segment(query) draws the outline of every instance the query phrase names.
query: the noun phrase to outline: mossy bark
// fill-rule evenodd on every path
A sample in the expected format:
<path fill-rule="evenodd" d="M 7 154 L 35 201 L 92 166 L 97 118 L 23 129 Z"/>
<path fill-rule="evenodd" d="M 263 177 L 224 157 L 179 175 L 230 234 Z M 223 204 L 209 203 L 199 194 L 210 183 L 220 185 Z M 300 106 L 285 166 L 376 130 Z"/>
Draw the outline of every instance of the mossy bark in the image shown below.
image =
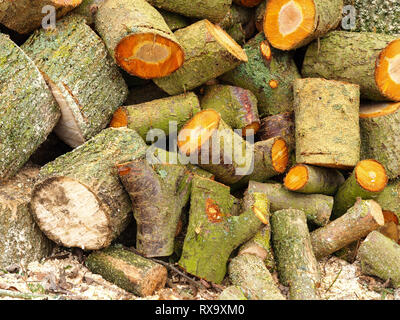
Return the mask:
<path fill-rule="evenodd" d="M 26 265 L 33 261 L 39 261 L 50 254 L 52 247 L 52 243 L 44 235 L 36 224 L 29 210 L 30 195 L 36 178 L 40 168 L 29 164 L 22 168 L 15 177 L 5 182 L 0 182 L 0 268 L 6 268 L 11 265 L 15 264 L 20 265 Z"/>
<path fill-rule="evenodd" d="M 97 12 L 100 5 L 106 1 L 104 0 L 82 0 L 82 2 L 73 12 L 80 15 L 84 16 L 86 20 L 88 25 L 93 25 L 95 21 L 95 16 Z"/>
<path fill-rule="evenodd" d="M 238 286 L 233 286 L 233 285 L 224 289 L 221 293 L 218 298 L 218 300 L 247 300 L 246 296 L 244 294 L 242 289 Z"/>
<path fill-rule="evenodd" d="M 361 97 L 372 100 L 379 101 L 384 101 L 389 100 L 382 93 L 378 87 L 375 78 L 375 73 L 377 60 L 382 50 L 387 47 L 389 43 L 397 39 L 397 37 L 389 35 L 372 33 L 362 33 L 338 31 L 333 31 L 310 45 L 307 51 L 303 65 L 302 72 L 303 77 L 322 78 L 343 81 L 360 85 Z"/>
<path fill-rule="evenodd" d="M 221 283 L 226 273 L 228 259 L 233 250 L 256 234 L 263 224 L 260 218 L 264 218 L 269 213 L 269 204 L 265 194 L 249 191 L 240 205 L 237 199 L 231 195 L 228 187 L 217 182 L 195 176 L 192 187 L 189 223 L 181 257 L 178 264 L 189 273 L 212 282 Z M 240 216 L 234 213 L 241 212 Z"/>
<path fill-rule="evenodd" d="M 192 177 L 187 171 L 185 167 L 180 165 L 167 165 L 163 164 L 151 166 L 145 159 L 139 159 L 135 161 L 118 165 L 119 174 L 120 178 L 132 201 L 132 206 L 135 219 L 137 223 L 137 232 L 136 249 L 148 257 L 168 256 L 172 254 L 174 250 L 174 240 L 180 217 L 184 206 L 188 203 L 191 189 L 191 181 Z"/>
<path fill-rule="evenodd" d="M 253 190 L 255 192 L 262 192 L 266 194 L 271 204 L 271 212 L 273 212 L 284 209 L 296 209 L 304 211 L 308 221 L 318 226 L 325 226 L 329 221 L 333 205 L 333 197 L 319 194 L 301 194 L 289 191 L 284 188 L 284 186 L 278 183 L 262 183 L 251 181 L 249 183 L 249 190 Z"/>
<path fill-rule="evenodd" d="M 8 36 L 0 33 L 0 142 L 0 182 L 15 175 L 20 168 L 27 162 L 29 158 L 46 139 L 57 123 L 61 115 L 60 110 L 57 105 L 40 72 L 32 61 L 16 44 L 12 42 Z"/>
<path fill-rule="evenodd" d="M 243 291 L 246 297 L 250 300 L 285 300 L 284 297 L 276 286 L 272 277 L 272 276 L 264 264 L 262 259 L 252 254 L 242 254 L 232 259 L 229 265 L 229 278 L 232 284 L 240 287 Z"/>
<path fill-rule="evenodd" d="M 184 28 L 190 25 L 190 21 L 187 17 L 171 12 L 164 10 L 160 9 L 158 10 L 161 15 L 162 15 L 170 30 L 173 31 Z"/>
<path fill-rule="evenodd" d="M 294 82 L 294 96 L 296 144 L 296 159 L 297 163 L 301 163 L 331 167 L 344 168 L 351 168 L 355 166 L 359 160 L 360 156 L 359 106 L 360 102 L 359 86 L 335 81 L 330 81 L 323 79 L 309 79 L 299 79 Z"/>
<path fill-rule="evenodd" d="M 123 103 L 126 98 L 128 90 L 124 81 L 117 67 L 109 56 L 103 43 L 93 30 L 87 25 L 82 17 L 75 15 L 71 15 L 57 22 L 56 30 L 48 31 L 41 30 L 34 33 L 24 44 L 22 48 L 44 74 L 61 108 L 62 117 L 55 130 L 58 136 L 65 142 L 73 147 L 80 145 L 94 136 L 107 126 L 115 110 Z"/>
<path fill-rule="evenodd" d="M 375 199 L 381 206 L 383 210 L 390 211 L 396 214 L 400 220 L 400 181 L 399 179 L 391 181 L 390 181 L 383 191 L 378 195 Z"/>
<path fill-rule="evenodd" d="M 185 53 L 185 61 L 182 67 L 170 75 L 159 79 L 154 79 L 154 83 L 170 95 L 180 94 L 193 89 L 231 70 L 246 61 L 234 55 L 224 46 L 219 42 L 211 32 L 209 28 L 214 28 L 207 20 L 201 20 L 185 28 L 179 30 L 174 33 Z"/>
<path fill-rule="evenodd" d="M 300 75 L 290 53 L 284 52 L 271 48 L 272 54 L 272 58 L 268 61 L 264 58 L 260 50 L 260 45 L 265 39 L 264 34 L 260 33 L 243 46 L 248 58 L 248 62 L 241 65 L 221 77 L 222 80 L 230 84 L 252 91 L 258 99 L 258 108 L 260 116 L 273 115 L 293 110 L 293 84 L 294 80 L 300 78 Z M 277 82 L 278 87 L 271 86 L 271 81 Z"/>
<path fill-rule="evenodd" d="M 152 295 L 157 290 L 162 289 L 165 285 L 167 278 L 167 271 L 165 267 L 150 260 L 144 258 L 128 250 L 118 246 L 112 246 L 103 250 L 94 252 L 90 254 L 85 263 L 91 272 L 99 274 L 105 279 L 125 290 L 126 290 L 142 297 Z"/>
<path fill-rule="evenodd" d="M 318 297 L 316 289 L 320 282 L 320 276 L 318 264 L 313 252 L 310 235 L 307 227 L 306 216 L 303 211 L 294 209 L 287 209 L 274 212 L 271 217 L 274 250 L 277 263 L 277 267 L 280 281 L 284 285 L 289 286 L 289 295 L 291 300 L 316 300 Z"/>
<path fill-rule="evenodd" d="M 400 264 L 400 246 L 396 243 L 383 235 L 377 231 L 372 231 L 367 237 L 360 246 L 359 252 L 359 256 L 361 263 L 361 271 L 365 274 L 376 276 L 386 281 L 390 279 L 390 283 L 393 288 L 400 288 L 400 270 L 398 267 Z"/>
<path fill-rule="evenodd" d="M 158 8 L 177 13 L 186 16 L 201 19 L 207 19 L 214 23 L 220 22 L 224 17 L 228 11 L 232 3 L 232 0 L 194 0 L 189 2 L 186 0 L 147 0 L 150 4 Z"/>

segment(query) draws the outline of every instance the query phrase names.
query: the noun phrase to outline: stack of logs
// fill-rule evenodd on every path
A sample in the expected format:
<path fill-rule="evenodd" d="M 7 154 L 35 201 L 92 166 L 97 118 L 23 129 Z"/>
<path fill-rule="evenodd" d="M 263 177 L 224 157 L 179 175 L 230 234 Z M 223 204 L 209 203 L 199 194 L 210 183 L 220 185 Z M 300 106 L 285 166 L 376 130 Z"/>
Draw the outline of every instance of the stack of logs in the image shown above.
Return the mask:
<path fill-rule="evenodd" d="M 343 30 L 345 5 L 353 4 L 358 8 L 369 7 L 366 0 L 198 0 L 37 0 L 33 6 L 28 0 L 6 0 L 0 2 L 0 147 L 0 267 L 39 260 L 49 255 L 53 246 L 78 247 L 90 253 L 86 260 L 87 267 L 122 288 L 141 296 L 151 295 L 166 284 L 168 270 L 151 258 L 168 257 L 187 273 L 210 282 L 227 285 L 219 299 L 285 299 L 271 275 L 277 270 L 280 283 L 289 287 L 289 299 L 317 299 L 321 276 L 318 261 L 333 254 L 352 263 L 359 258 L 363 273 L 388 280 L 394 288 L 400 287 L 400 35 L 400 3 L 384 0 L 375 13 L 363 11 L 353 30 Z M 42 28 L 44 6 L 53 6 L 57 24 L 47 29 Z M 168 150 L 155 143 L 164 141 L 168 137 Z"/>

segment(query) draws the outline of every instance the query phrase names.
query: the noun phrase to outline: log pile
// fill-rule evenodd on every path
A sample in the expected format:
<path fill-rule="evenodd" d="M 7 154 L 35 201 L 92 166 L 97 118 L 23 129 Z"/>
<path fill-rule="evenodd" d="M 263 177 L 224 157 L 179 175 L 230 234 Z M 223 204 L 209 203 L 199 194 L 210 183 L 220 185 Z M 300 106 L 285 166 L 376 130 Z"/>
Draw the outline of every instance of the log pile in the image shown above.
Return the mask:
<path fill-rule="evenodd" d="M 363 274 L 376 276 L 395 288 L 400 287 L 400 62 L 399 6 L 395 1 L 381 0 L 386 7 L 373 14 L 364 12 L 352 30 L 341 30 L 343 6 L 351 4 L 360 9 L 367 6 L 365 0 L 190 0 L 124 0 L 42 1 L 6 0 L 0 3 L 0 269 L 46 258 L 54 246 L 82 249 L 88 269 L 120 287 L 141 297 L 151 296 L 168 283 L 172 273 L 177 273 L 194 282 L 222 288 L 219 300 L 318 300 L 321 280 L 319 261 L 334 254 L 349 261 L 360 260 Z M 54 9 L 55 26 L 43 29 L 44 7 Z"/>

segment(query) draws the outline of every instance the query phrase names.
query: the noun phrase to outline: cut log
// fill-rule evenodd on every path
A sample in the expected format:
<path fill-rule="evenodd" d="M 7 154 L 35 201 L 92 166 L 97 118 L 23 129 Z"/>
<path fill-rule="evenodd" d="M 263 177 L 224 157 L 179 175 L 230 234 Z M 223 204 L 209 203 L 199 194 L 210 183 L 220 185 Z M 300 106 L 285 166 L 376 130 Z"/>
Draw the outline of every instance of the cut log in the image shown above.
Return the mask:
<path fill-rule="evenodd" d="M 356 166 L 351 175 L 339 188 L 335 196 L 333 211 L 332 216 L 334 220 L 344 214 L 349 208 L 353 206 L 358 198 L 366 200 L 369 199 L 376 199 L 386 186 L 388 182 L 388 179 L 384 167 L 378 162 L 374 160 L 361 160 Z"/>
<path fill-rule="evenodd" d="M 34 188 L 30 205 L 33 214 L 40 228 L 49 238 L 57 243 L 66 247 L 77 247 L 87 250 L 96 250 L 109 246 L 112 240 L 120 234 L 128 224 L 130 219 L 131 203 L 128 195 L 119 181 L 117 169 L 114 164 L 131 161 L 145 155 L 146 146 L 144 142 L 135 131 L 125 128 L 108 128 L 81 146 L 49 163 L 41 169 L 39 179 Z"/>
<path fill-rule="evenodd" d="M 359 252 L 359 256 L 361 263 L 361 267 L 364 274 L 376 276 L 386 281 L 390 279 L 390 283 L 393 288 L 400 288 L 400 270 L 398 267 L 400 264 L 400 246 L 390 239 L 386 237 L 377 231 L 372 231 L 367 237 L 360 246 Z"/>
<path fill-rule="evenodd" d="M 41 12 L 47 6 L 52 6 L 55 10 L 57 20 L 81 4 L 82 0 L 38 0 L 34 1 L 28 0 L 4 0 L 3 3 L 4 7 L 1 6 L 2 13 L 0 13 L 0 23 L 4 25 L 8 28 L 22 34 L 27 34 L 42 26 L 43 18 L 47 24 L 48 22 L 45 18 L 49 15 L 49 11 Z"/>
<path fill-rule="evenodd" d="M 313 252 L 311 240 L 306 221 L 306 216 L 303 211 L 293 209 L 279 210 L 272 214 L 271 220 L 274 250 L 275 254 L 280 282 L 284 285 L 289 286 L 289 295 L 291 300 L 314 300 L 319 299 L 316 290 L 320 282 L 320 277 L 318 264 Z"/>
<path fill-rule="evenodd" d="M 217 180 L 230 185 L 238 183 L 244 184 L 251 179 L 259 181 L 264 181 L 273 176 L 283 173 L 286 169 L 288 158 L 287 146 L 284 140 L 280 138 L 275 138 L 252 145 L 234 132 L 221 118 L 220 114 L 210 108 L 197 113 L 183 128 L 179 133 L 178 138 L 178 146 L 181 153 L 192 157 L 196 157 L 200 167 L 214 174 Z"/>
<path fill-rule="evenodd" d="M 162 289 L 165 285 L 167 278 L 167 271 L 165 267 L 150 260 L 144 258 L 120 246 L 113 246 L 103 250 L 94 252 L 90 254 L 85 263 L 91 272 L 101 275 L 104 279 L 113 283 L 123 289 L 133 293 L 142 297 L 153 295 L 155 291 Z"/>
<path fill-rule="evenodd" d="M 224 18 L 228 11 L 232 3 L 232 0 L 195 0 L 191 1 L 183 0 L 147 0 L 150 4 L 158 8 L 177 13 L 185 16 L 190 17 L 201 19 L 207 19 L 214 23 L 218 23 Z"/>
<path fill-rule="evenodd" d="M 323 227 L 316 230 L 311 233 L 311 241 L 314 253 L 317 259 L 320 259 L 329 255 L 350 244 L 355 241 L 360 239 L 366 236 L 373 231 L 384 225 L 384 218 L 381 207 L 373 200 L 363 200 L 359 199 L 345 214 Z"/>
<path fill-rule="evenodd" d="M 362 33 L 338 31 L 334 31 L 310 45 L 305 56 L 302 73 L 304 77 L 320 77 L 328 79 L 339 80 L 360 85 L 361 95 L 363 98 L 376 101 L 400 101 L 400 52 L 400 39 L 396 36 L 373 33 Z"/>
<path fill-rule="evenodd" d="M 288 190 L 301 193 L 312 194 L 316 194 L 335 195 L 338 189 L 345 181 L 345 179 L 340 171 L 334 169 L 319 167 L 302 164 L 298 164 L 291 168 L 284 179 L 284 185 Z"/>
<path fill-rule="evenodd" d="M 188 174 L 186 168 L 180 165 L 162 165 L 164 164 L 150 166 L 148 162 L 144 159 L 139 159 L 131 162 L 118 165 L 119 176 L 126 190 L 130 196 L 135 219 L 137 224 L 137 232 L 136 249 L 147 257 L 161 257 L 171 255 L 174 251 L 174 240 L 180 217 L 184 206 L 188 203 L 191 189 L 191 182 L 192 176 Z"/>
<path fill-rule="evenodd" d="M 229 278 L 232 284 L 240 287 L 243 291 L 245 296 L 250 300 L 285 300 L 284 296 L 280 292 L 275 283 L 272 276 L 264 264 L 262 259 L 252 254 L 242 254 L 232 259 L 229 265 Z"/>
<path fill-rule="evenodd" d="M 260 126 L 260 120 L 258 114 L 257 103 L 257 99 L 251 91 L 238 87 L 222 85 L 207 86 L 204 97 L 201 100 L 201 109 L 213 109 L 220 113 L 221 117 L 227 125 L 234 129 L 242 129 L 242 135 L 244 136 L 253 134 L 257 132 Z"/>
<path fill-rule="evenodd" d="M 267 38 L 273 47 L 283 50 L 292 50 L 302 47 L 319 38 L 330 31 L 336 29 L 342 19 L 343 0 L 332 0 L 328 1 L 324 0 L 268 0 L 267 3 L 263 28 Z"/>
<path fill-rule="evenodd" d="M 0 183 L 0 268 L 4 269 L 14 264 L 21 265 L 26 265 L 33 261 L 39 261 L 51 254 L 52 243 L 45 237 L 36 224 L 29 210 L 30 195 L 36 178 L 40 168 L 29 164 L 22 168 L 15 177 L 5 182 Z"/>
<path fill-rule="evenodd" d="M 170 95 L 180 94 L 193 89 L 233 69 L 242 63 L 248 61 L 246 53 L 242 49 L 223 29 L 207 20 L 201 20 L 185 28 L 176 31 L 175 35 L 179 42 L 182 46 L 185 53 L 185 61 L 182 67 L 178 70 L 170 75 L 153 81 L 158 86 Z"/>
<path fill-rule="evenodd" d="M 248 57 L 248 62 L 239 66 L 235 69 L 223 75 L 221 79 L 230 84 L 252 91 L 258 99 L 258 109 L 261 116 L 273 115 L 286 112 L 293 110 L 293 81 L 301 76 L 290 54 L 270 48 L 266 41 L 263 33 L 260 33 L 252 39 L 244 46 L 244 50 Z"/>
<path fill-rule="evenodd" d="M 46 139 L 57 123 L 60 117 L 61 113 L 43 77 L 35 65 L 23 51 L 4 34 L 0 34 L 0 152 L 0 182 L 15 175 L 20 168 L 27 162 L 29 158 Z"/>
<path fill-rule="evenodd" d="M 308 78 L 294 81 L 294 96 L 296 144 L 296 159 L 297 163 L 301 163 L 326 167 L 351 169 L 356 165 L 360 157 L 360 145 L 359 112 L 360 99 L 359 86 L 342 82 Z"/>
<path fill-rule="evenodd" d="M 323 226 L 328 223 L 331 215 L 333 204 L 333 197 L 319 194 L 303 194 L 287 191 L 284 186 L 278 183 L 261 183 L 253 181 L 249 181 L 249 190 L 253 190 L 255 192 L 262 192 L 266 194 L 271 204 L 271 212 L 286 209 L 294 209 L 303 210 L 306 215 L 308 221 L 318 226 Z"/>
<path fill-rule="evenodd" d="M 173 120 L 177 125 L 177 130 L 180 130 L 187 121 L 193 117 L 196 113 L 200 111 L 200 103 L 196 95 L 190 92 L 182 95 L 155 100 L 136 105 L 126 106 L 121 107 L 116 111 L 110 124 L 110 127 L 121 127 L 126 126 L 131 129 L 136 130 L 143 139 L 145 139 L 148 132 L 152 129 L 159 129 L 163 131 L 167 137 L 170 133 L 170 125 Z"/>
<path fill-rule="evenodd" d="M 229 286 L 222 291 L 218 298 L 218 300 L 247 300 L 246 296 L 244 294 L 242 289 L 238 286 Z"/>
<path fill-rule="evenodd" d="M 85 18 L 88 25 L 94 25 L 95 20 L 95 16 L 97 13 L 98 9 L 101 4 L 105 2 L 105 0 L 82 0 L 81 4 L 73 11 L 73 13 L 81 15 Z"/>
<path fill-rule="evenodd" d="M 377 196 L 375 200 L 379 203 L 384 211 L 388 211 L 392 212 L 397 215 L 397 216 L 400 220 L 400 184 L 399 186 L 400 180 L 398 179 L 396 180 L 390 181 L 381 193 Z"/>
<path fill-rule="evenodd" d="M 113 62 L 100 38 L 96 34 L 85 22 L 81 16 L 72 15 L 58 21 L 56 31 L 49 32 L 42 30 L 35 32 L 24 44 L 22 48 L 44 74 L 47 81 L 61 109 L 62 117 L 55 130 L 56 134 L 65 142 L 72 147 L 77 147 L 94 136 L 107 126 L 115 110 L 121 106 L 127 95 L 127 87 L 117 67 Z"/>
<path fill-rule="evenodd" d="M 170 30 L 173 31 L 184 28 L 190 25 L 190 21 L 187 17 L 171 12 L 164 10 L 160 9 L 158 10 L 161 15 L 162 15 Z"/>
<path fill-rule="evenodd" d="M 187 272 L 196 276 L 215 283 L 221 283 L 226 273 L 228 259 L 233 250 L 256 234 L 263 224 L 267 222 L 267 217 L 269 213 L 269 203 L 264 193 L 256 192 L 248 192 L 243 199 L 240 206 L 237 199 L 230 194 L 230 188 L 215 181 L 198 177 L 194 177 L 192 186 L 189 223 L 179 264 Z M 237 211 L 240 215 L 235 214 Z"/>
<path fill-rule="evenodd" d="M 361 159 L 375 159 L 381 163 L 385 168 L 389 179 L 397 178 L 400 174 L 400 103 L 372 103 L 374 104 L 363 105 L 360 109 L 361 148 Z"/>

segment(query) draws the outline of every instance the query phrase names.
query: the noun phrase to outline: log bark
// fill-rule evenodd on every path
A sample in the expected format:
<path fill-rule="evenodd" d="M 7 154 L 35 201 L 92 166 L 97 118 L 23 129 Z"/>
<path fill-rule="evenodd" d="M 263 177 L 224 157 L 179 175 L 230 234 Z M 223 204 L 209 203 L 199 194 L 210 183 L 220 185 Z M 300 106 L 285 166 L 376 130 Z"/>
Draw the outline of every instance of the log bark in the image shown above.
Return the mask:
<path fill-rule="evenodd" d="M 323 227 L 316 230 L 311 233 L 311 241 L 314 253 L 317 259 L 320 259 L 329 255 L 366 236 L 373 231 L 384 225 L 384 219 L 381 207 L 373 200 L 358 200 L 345 214 Z"/>
<path fill-rule="evenodd" d="M 110 53 L 118 65 L 130 74 L 145 79 L 151 79 L 163 77 L 170 74 L 181 67 L 185 59 L 183 50 L 179 42 L 167 25 L 161 14 L 145 0 L 108 0 L 99 7 L 95 21 L 96 29 L 102 38 Z"/>
<path fill-rule="evenodd" d="M 316 290 L 320 282 L 320 277 L 318 264 L 313 252 L 311 240 L 306 221 L 306 216 L 303 211 L 294 209 L 286 209 L 274 212 L 271 217 L 274 251 L 276 256 L 279 279 L 283 285 L 289 286 L 289 295 L 291 300 L 317 300 L 318 296 Z"/>
<path fill-rule="evenodd" d="M 293 81 L 301 76 L 290 54 L 270 48 L 264 37 L 263 33 L 260 33 L 244 45 L 244 50 L 248 57 L 248 62 L 223 75 L 221 79 L 229 84 L 250 90 L 254 93 L 258 100 L 258 107 L 260 116 L 264 117 L 268 115 L 273 115 L 290 111 L 293 111 Z M 267 48 L 262 51 L 263 47 Z"/>
<path fill-rule="evenodd" d="M 87 24 L 92 25 L 94 25 L 95 19 L 96 14 L 100 5 L 106 1 L 104 0 L 82 0 L 81 4 L 73 11 L 73 13 L 81 15 L 86 19 Z"/>
<path fill-rule="evenodd" d="M 192 187 L 189 223 L 179 264 L 187 272 L 196 276 L 215 283 L 221 283 L 226 273 L 228 259 L 233 250 L 256 234 L 266 220 L 269 213 L 269 203 L 264 193 L 256 192 L 247 192 L 240 206 L 237 199 L 231 195 L 229 187 L 208 179 L 194 177 Z"/>
<path fill-rule="evenodd" d="M 116 163 L 130 161 L 145 155 L 146 144 L 135 131 L 124 128 L 108 128 L 80 147 L 58 158 L 41 169 L 38 181 L 35 185 L 30 206 L 36 221 L 42 230 L 49 238 L 57 243 L 66 247 L 77 247 L 87 250 L 96 250 L 109 246 L 112 240 L 120 234 L 128 224 L 130 219 L 131 203 L 128 196 L 118 178 Z"/>
<path fill-rule="evenodd" d="M 126 190 L 130 196 L 135 219 L 137 224 L 137 234 L 136 249 L 147 257 L 161 257 L 171 255 L 174 251 L 174 240 L 180 217 L 184 206 L 188 203 L 191 189 L 191 183 L 192 177 L 187 171 L 185 167 L 180 165 L 151 165 L 144 159 L 139 159 L 131 162 L 118 165 L 119 176 Z"/>
<path fill-rule="evenodd" d="M 359 160 L 360 154 L 359 109 L 360 100 L 359 87 L 352 84 L 321 79 L 299 79 L 294 82 L 294 92 L 295 98 L 294 102 L 295 116 L 296 148 L 296 159 L 297 163 L 301 163 L 320 166 L 338 168 L 353 168 Z"/>
<path fill-rule="evenodd" d="M 0 234 L 2 235 L 0 239 L 0 267 L 4 269 L 13 264 L 21 265 L 26 265 L 33 261 L 39 261 L 51 254 L 52 244 L 44 235 L 36 224 L 29 210 L 30 195 L 36 178 L 40 168 L 35 166 L 28 164 L 22 168 L 16 176 L 5 182 L 0 182 Z"/>
<path fill-rule="evenodd" d="M 248 300 L 244 294 L 242 289 L 238 286 L 229 286 L 222 291 L 218 298 L 218 300 Z"/>
<path fill-rule="evenodd" d="M 170 134 L 170 125 L 172 121 L 176 122 L 178 131 L 182 128 L 184 124 L 198 112 L 200 111 L 200 103 L 197 97 L 194 93 L 189 92 L 189 93 L 177 96 L 154 100 L 140 104 L 120 107 L 114 114 L 109 127 L 121 127 L 126 126 L 131 129 L 136 130 L 143 139 L 145 139 L 148 132 L 152 129 L 159 129 L 163 131 L 166 136 Z"/>
<path fill-rule="evenodd" d="M 160 9 L 158 9 L 159 13 L 162 15 L 170 30 L 173 31 L 184 28 L 190 25 L 190 19 L 184 16 L 175 13 Z"/>
<path fill-rule="evenodd" d="M 52 6 L 55 10 L 57 20 L 81 4 L 82 0 L 67 0 L 63 1 L 53 0 L 39 0 L 35 1 L 27 0 L 5 0 L 0 8 L 3 11 L 0 14 L 0 23 L 4 25 L 8 28 L 22 34 L 27 34 L 42 26 L 42 22 L 50 12 L 43 9 L 47 6 Z M 48 23 L 47 18 L 46 21 Z"/>
<path fill-rule="evenodd" d="M 359 252 L 359 256 L 361 263 L 362 273 L 379 277 L 385 281 L 390 279 L 391 286 L 395 288 L 400 288 L 400 271 L 398 267 L 400 263 L 400 246 L 390 239 L 386 237 L 377 231 L 372 231 L 367 237 L 360 246 Z"/>
<path fill-rule="evenodd" d="M 6 35 L 0 34 L 0 122 L 0 181 L 10 178 L 27 162 L 29 158 L 46 139 L 57 123 L 61 114 L 59 109 L 39 70 L 28 56 Z"/>
<path fill-rule="evenodd" d="M 65 142 L 72 147 L 77 147 L 94 136 L 107 126 L 115 110 L 121 106 L 127 95 L 127 87 L 117 67 L 113 62 L 100 38 L 96 34 L 85 22 L 83 17 L 72 15 L 58 21 L 56 30 L 52 32 L 47 32 L 43 30 L 35 32 L 24 44 L 22 48 L 44 74 L 47 81 L 61 109 L 62 117 L 55 130 L 56 134 Z"/>
<path fill-rule="evenodd" d="M 89 270 L 94 273 L 99 274 L 105 279 L 125 290 L 133 293 L 142 297 L 153 295 L 155 291 L 162 289 L 165 285 L 167 278 L 167 271 L 165 267 L 150 260 L 144 258 L 130 251 L 119 246 L 115 245 L 103 250 L 94 252 L 90 254 L 85 263 Z"/>
<path fill-rule="evenodd" d="M 342 19 L 343 0 L 333 0 L 329 1 L 321 0 L 314 0 L 302 1 L 296 0 L 288 2 L 284 2 L 277 0 L 269 0 L 267 3 L 263 28 L 265 34 L 272 46 L 281 50 L 293 50 L 305 46 L 314 40 L 319 38 L 337 27 Z"/>
<path fill-rule="evenodd" d="M 257 31 L 262 32 L 263 32 L 264 18 L 266 9 L 267 1 L 268 0 L 263 0 L 257 7 L 255 13 L 255 22 Z"/>
<path fill-rule="evenodd" d="M 400 40 L 396 36 L 373 33 L 362 33 L 338 31 L 333 31 L 312 44 L 308 48 L 303 65 L 302 73 L 304 77 L 324 78 L 348 82 L 360 85 L 361 97 L 367 99 L 377 101 L 400 101 L 399 86 L 394 79 L 398 79 L 398 74 L 395 64 L 398 59 L 392 59 L 400 53 L 399 44 Z"/>
<path fill-rule="evenodd" d="M 180 69 L 168 76 L 158 79 L 154 79 L 154 83 L 170 95 L 177 95 L 193 89 L 233 69 L 244 62 L 248 61 L 246 53 L 242 49 L 225 31 L 218 26 L 214 25 L 207 20 L 201 20 L 185 28 L 176 31 L 175 35 L 179 42 L 182 46 L 185 53 L 185 61 L 183 65 Z"/>
<path fill-rule="evenodd" d="M 384 211 L 390 211 L 396 214 L 399 219 L 400 219 L 400 184 L 399 186 L 400 179 L 395 179 L 397 180 L 390 181 L 384 189 L 375 199 L 381 206 Z"/>
<path fill-rule="evenodd" d="M 284 186 L 278 183 L 262 183 L 251 181 L 249 183 L 249 190 L 261 192 L 266 194 L 271 204 L 271 212 L 286 209 L 294 209 L 303 210 L 306 215 L 308 221 L 318 226 L 323 226 L 328 223 L 331 215 L 333 204 L 333 197 L 317 194 L 303 194 L 287 191 Z"/>

